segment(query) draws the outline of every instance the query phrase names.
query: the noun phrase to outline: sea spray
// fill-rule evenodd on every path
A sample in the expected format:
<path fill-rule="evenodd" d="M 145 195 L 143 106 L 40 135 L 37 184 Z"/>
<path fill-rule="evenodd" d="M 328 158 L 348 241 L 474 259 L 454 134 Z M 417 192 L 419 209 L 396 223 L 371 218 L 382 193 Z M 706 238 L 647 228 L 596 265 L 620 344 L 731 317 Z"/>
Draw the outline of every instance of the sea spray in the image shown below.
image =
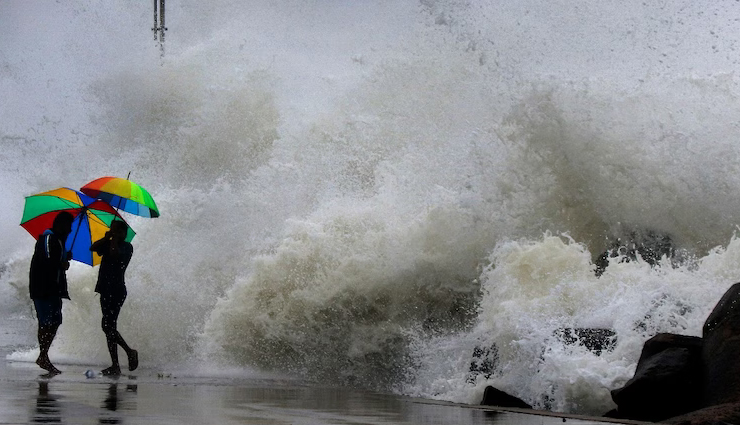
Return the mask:
<path fill-rule="evenodd" d="M 481 276 L 483 292 L 476 329 L 470 334 L 480 346 L 497 346 L 497 364 L 491 376 L 483 381 L 516 395 L 537 407 L 565 411 L 584 411 L 597 415 L 613 407 L 608 389 L 620 386 L 632 375 L 643 341 L 661 331 L 689 335 L 701 335 L 701 325 L 717 300 L 730 284 L 728 280 L 715 275 L 712 266 L 677 265 L 652 267 L 643 261 L 615 261 L 599 279 L 594 275 L 589 252 L 571 239 L 546 234 L 541 241 L 500 243 L 491 256 L 491 265 Z M 554 335 L 558 328 L 608 328 L 616 332 L 617 343 L 614 349 L 597 353 L 578 345 L 566 345 Z M 728 254 L 722 250 L 709 256 L 707 260 Z M 733 239 L 729 245 L 734 252 L 737 242 Z"/>
<path fill-rule="evenodd" d="M 217 306 L 206 327 L 205 336 L 216 340 L 228 357 L 245 363 L 287 370 L 313 378 L 386 389 L 398 379 L 408 366 L 408 335 L 414 330 L 431 333 L 465 328 L 474 315 L 477 290 L 473 274 L 461 275 L 459 265 L 465 258 L 455 254 L 455 244 L 438 243 L 453 238 L 464 239 L 464 234 L 446 235 L 438 241 L 436 232 L 446 232 L 444 226 L 429 229 L 429 223 L 399 221 L 399 216 L 382 216 L 353 202 L 351 210 L 344 203 L 324 212 L 319 221 L 294 221 L 289 228 L 289 233 L 273 254 L 256 257 L 254 272 L 250 279 L 239 282 Z M 425 215 L 440 215 L 432 210 Z"/>
<path fill-rule="evenodd" d="M 61 186 L 78 187 L 100 175 L 131 175 L 154 195 L 163 215 L 155 220 L 130 219 L 137 233 L 127 279 L 129 294 L 119 322 L 120 330 L 142 354 L 142 367 L 191 367 L 254 368 L 431 398 L 477 403 L 489 383 L 515 394 L 541 408 L 600 414 L 611 405 L 608 391 L 630 378 L 643 341 L 660 331 L 697 335 L 710 308 L 737 276 L 738 174 L 736 44 L 734 6 L 631 2 L 615 5 L 580 2 L 565 4 L 529 0 L 505 5 L 447 1 L 302 4 L 182 1 L 168 8 L 168 51 L 163 61 L 151 40 L 149 9 L 122 2 L 32 5 L 8 2 L 0 16 L 0 89 L 3 93 L 0 155 L 2 254 L 3 314 L 21 318 L 33 329 L 33 311 L 25 289 L 33 239 L 17 225 L 26 195 Z M 97 270 L 76 263 L 69 271 L 72 296 L 51 357 L 86 364 L 107 361 L 94 286 Z M 668 236 L 689 261 L 666 261 L 653 268 L 644 261 L 616 257 L 597 279 L 592 262 L 611 242 L 635 231 Z M 609 327 L 618 334 L 615 348 L 598 356 L 579 346 L 566 346 L 552 338 L 554 329 L 577 326 Z M 489 376 L 469 376 L 474 349 L 496 345 L 501 359 Z M 34 344 L 25 341 L 12 356 L 33 362 Z"/>

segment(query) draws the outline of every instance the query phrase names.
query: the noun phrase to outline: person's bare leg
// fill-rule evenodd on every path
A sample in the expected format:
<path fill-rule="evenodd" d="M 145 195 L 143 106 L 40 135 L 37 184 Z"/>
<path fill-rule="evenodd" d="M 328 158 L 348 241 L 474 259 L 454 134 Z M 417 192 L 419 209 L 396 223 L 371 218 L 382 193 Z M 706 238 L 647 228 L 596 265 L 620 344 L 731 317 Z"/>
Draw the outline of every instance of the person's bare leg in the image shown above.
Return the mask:
<path fill-rule="evenodd" d="M 106 340 L 108 349 L 112 362 L 112 366 L 101 371 L 105 375 L 120 375 L 120 368 L 118 356 L 118 350 L 117 331 L 111 331 L 106 334 Z"/>
<path fill-rule="evenodd" d="M 120 366 L 118 356 L 118 346 L 120 345 L 126 352 L 128 359 L 128 366 L 130 371 L 135 370 L 138 366 L 138 352 L 130 347 L 117 330 L 113 330 L 106 334 L 106 338 L 109 352 L 113 363 L 111 367 L 103 371 L 104 373 L 113 374 L 120 374 Z"/>
<path fill-rule="evenodd" d="M 128 361 L 128 365 L 129 371 L 134 371 L 138 366 L 138 352 L 134 349 L 129 346 L 117 330 L 116 332 L 117 336 L 118 340 L 117 339 L 118 344 L 124 349 L 127 355 Z"/>
<path fill-rule="evenodd" d="M 101 325 L 106 337 L 107 346 L 113 363 L 111 367 L 101 371 L 105 374 L 120 374 L 120 366 L 118 358 L 118 346 L 120 345 L 126 352 L 128 359 L 128 367 L 131 372 L 138 367 L 138 352 L 130 347 L 123 338 L 117 329 L 117 321 L 118 315 L 125 299 L 125 296 L 119 300 L 101 297 L 101 310 L 103 314 Z"/>
<path fill-rule="evenodd" d="M 40 353 L 35 363 L 50 373 L 57 374 L 62 372 L 52 364 L 48 356 L 48 352 L 58 329 L 58 325 L 45 326 L 39 325 L 38 330 L 38 338 Z"/>

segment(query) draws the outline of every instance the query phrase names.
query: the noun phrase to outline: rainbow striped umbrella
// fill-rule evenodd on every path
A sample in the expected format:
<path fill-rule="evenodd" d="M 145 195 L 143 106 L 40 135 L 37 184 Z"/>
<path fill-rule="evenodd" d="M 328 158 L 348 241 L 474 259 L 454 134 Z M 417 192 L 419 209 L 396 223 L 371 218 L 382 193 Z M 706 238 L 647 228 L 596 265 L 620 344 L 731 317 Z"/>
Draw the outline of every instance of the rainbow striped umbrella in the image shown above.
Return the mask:
<path fill-rule="evenodd" d="M 109 229 L 112 221 L 117 220 L 125 222 L 115 209 L 102 200 L 97 200 L 73 189 L 64 187 L 26 197 L 21 226 L 25 229 L 36 239 L 46 230 L 52 227 L 53 221 L 57 214 L 63 211 L 67 211 L 73 215 L 72 230 L 66 241 L 65 248 L 72 253 L 72 259 L 93 266 L 100 263 L 101 257 L 89 249 L 92 243 L 102 238 Z M 127 224 L 128 230 L 126 241 L 131 241 L 136 233 Z"/>
<path fill-rule="evenodd" d="M 113 207 L 139 216 L 155 218 L 160 216 L 158 209 L 154 200 L 147 190 L 130 180 L 116 177 L 102 177 L 84 185 L 81 189 L 82 192 L 94 198 L 98 198 L 107 202 Z"/>

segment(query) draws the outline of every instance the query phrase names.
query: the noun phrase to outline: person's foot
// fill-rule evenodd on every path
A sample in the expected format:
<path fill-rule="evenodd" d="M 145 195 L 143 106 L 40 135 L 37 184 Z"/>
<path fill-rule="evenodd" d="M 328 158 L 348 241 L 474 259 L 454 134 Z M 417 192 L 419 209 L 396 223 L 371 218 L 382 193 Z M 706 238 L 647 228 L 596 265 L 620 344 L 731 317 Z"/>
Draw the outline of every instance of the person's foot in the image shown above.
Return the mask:
<path fill-rule="evenodd" d="M 138 354 L 137 350 L 132 349 L 127 355 L 128 355 L 128 367 L 129 371 L 134 371 L 138 366 Z"/>
<path fill-rule="evenodd" d="M 112 366 L 103 370 L 102 369 L 101 374 L 105 376 L 117 376 L 121 374 L 120 367 L 116 366 Z"/>
<path fill-rule="evenodd" d="M 36 364 L 42 368 L 43 369 L 49 372 L 49 374 L 59 374 L 62 372 L 54 366 L 47 357 L 44 358 L 40 357 L 36 360 Z"/>

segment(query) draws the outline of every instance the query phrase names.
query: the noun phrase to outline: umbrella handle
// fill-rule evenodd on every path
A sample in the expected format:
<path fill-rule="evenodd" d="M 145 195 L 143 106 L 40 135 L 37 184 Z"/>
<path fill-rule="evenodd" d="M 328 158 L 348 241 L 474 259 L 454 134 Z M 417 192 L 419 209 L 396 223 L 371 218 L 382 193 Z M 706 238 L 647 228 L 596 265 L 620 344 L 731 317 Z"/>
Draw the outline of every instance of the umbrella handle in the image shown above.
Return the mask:
<path fill-rule="evenodd" d="M 86 214 L 87 208 L 88 207 L 83 207 L 80 213 L 75 219 L 76 220 L 79 218 L 80 221 L 73 237 L 72 242 L 70 246 L 70 250 L 68 251 L 72 251 L 74 246 L 79 229 L 82 223 L 82 218 L 83 214 Z"/>
<path fill-rule="evenodd" d="M 122 203 L 123 199 L 123 198 L 119 196 L 118 198 L 118 202 L 115 208 L 116 208 L 116 212 L 118 213 L 120 209 L 120 204 Z"/>

